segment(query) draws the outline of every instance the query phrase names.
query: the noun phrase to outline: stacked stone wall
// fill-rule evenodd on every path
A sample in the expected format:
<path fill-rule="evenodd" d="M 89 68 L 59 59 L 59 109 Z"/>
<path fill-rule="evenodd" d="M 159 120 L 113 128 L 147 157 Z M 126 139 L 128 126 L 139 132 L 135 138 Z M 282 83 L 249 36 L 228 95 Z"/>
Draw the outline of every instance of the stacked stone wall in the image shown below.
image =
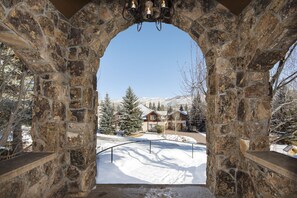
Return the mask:
<path fill-rule="evenodd" d="M 259 182 L 254 175 L 258 170 L 240 153 L 240 139 L 250 140 L 250 150 L 268 150 L 268 129 L 271 110 L 271 88 L 269 84 L 269 70 L 286 52 L 296 39 L 296 4 L 294 0 L 255 0 L 237 17 L 216 1 L 211 1 L 207 8 L 205 1 L 187 0 L 174 1 L 175 13 L 172 19 L 165 22 L 173 25 L 188 33 L 198 44 L 205 56 L 207 67 L 207 83 L 208 89 L 207 98 L 207 152 L 208 156 L 207 165 L 207 185 L 214 194 L 219 197 L 228 197 L 260 195 L 261 188 L 256 187 Z M 69 20 L 59 13 L 49 1 L 26 0 L 22 1 L 0 1 L 0 40 L 15 49 L 17 54 L 25 61 L 30 69 L 36 74 L 35 83 L 35 90 L 36 96 L 34 104 L 33 127 L 34 151 L 50 151 L 58 153 L 58 161 L 62 177 L 66 178 L 68 192 L 74 196 L 84 196 L 95 186 L 96 163 L 96 114 L 97 108 L 96 75 L 99 68 L 99 61 L 111 40 L 120 32 L 133 25 L 134 21 L 127 21 L 121 16 L 123 4 L 117 0 L 94 0 L 81 9 Z M 267 181 L 271 189 L 275 188 Z M 248 190 L 243 188 L 248 185 Z"/>
<path fill-rule="evenodd" d="M 297 192 L 296 186 L 297 182 L 282 175 L 265 167 L 264 167 L 253 161 L 247 159 L 247 170 L 248 174 L 241 175 L 239 183 L 240 187 L 239 195 L 242 195 L 242 197 L 269 197 L 273 198 L 286 197 L 292 197 L 296 196 Z"/>
<path fill-rule="evenodd" d="M 269 80 L 269 71 L 277 61 L 284 57 L 289 48 L 297 40 L 297 26 L 296 22 L 297 16 L 297 7 L 296 2 L 289 0 L 284 1 L 276 0 L 262 0 L 260 1 L 253 1 L 244 11 L 239 17 L 239 37 L 240 47 L 238 53 L 239 65 L 242 65 L 237 73 L 238 99 L 237 115 L 238 117 L 238 130 L 239 138 L 249 141 L 249 145 L 248 150 L 257 151 L 269 151 L 269 128 L 271 112 L 272 89 Z M 238 196 L 243 197 L 289 197 L 297 192 L 294 187 L 295 182 L 277 173 L 259 165 L 247 159 L 241 153 L 240 162 L 240 166 L 241 171 L 237 177 L 237 186 Z"/>
<path fill-rule="evenodd" d="M 65 179 L 62 174 L 63 170 L 59 163 L 58 159 L 55 159 L 38 166 L 30 165 L 34 166 L 28 171 L 22 174 L 15 174 L 16 176 L 10 179 L 1 178 L 3 179 L 0 183 L 0 197 L 7 198 L 16 198 L 21 197 L 25 198 L 44 197 L 49 197 L 62 198 L 67 197 L 68 193 L 68 186 Z"/>

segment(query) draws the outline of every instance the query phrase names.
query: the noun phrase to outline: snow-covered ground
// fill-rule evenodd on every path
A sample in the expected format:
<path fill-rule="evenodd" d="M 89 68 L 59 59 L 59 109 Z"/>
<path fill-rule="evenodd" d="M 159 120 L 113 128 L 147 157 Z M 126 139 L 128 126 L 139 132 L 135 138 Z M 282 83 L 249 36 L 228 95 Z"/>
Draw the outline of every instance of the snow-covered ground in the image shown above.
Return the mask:
<path fill-rule="evenodd" d="M 194 156 L 192 159 L 192 144 L 162 140 L 163 141 L 152 141 L 151 155 L 149 151 L 149 143 L 148 141 L 123 145 L 118 147 L 115 147 L 113 151 L 113 163 L 111 163 L 111 153 L 110 149 L 97 156 L 97 176 L 96 178 L 97 184 L 116 183 L 160 184 L 205 184 L 206 180 L 206 147 L 202 145 L 194 145 Z M 160 135 L 146 134 L 138 138 L 129 138 L 113 136 L 99 135 L 97 138 L 97 152 L 112 146 L 126 142 L 138 140 L 152 140 L 163 139 L 176 140 L 186 142 L 195 143 L 194 139 L 187 137 L 180 137 L 173 135 L 168 135 L 164 137 Z"/>
<path fill-rule="evenodd" d="M 288 152 L 284 150 L 288 145 L 273 144 L 271 145 L 270 146 L 270 151 L 274 151 L 279 153 L 287 155 L 291 157 L 297 158 L 297 154 L 295 152 L 293 155 L 293 152 Z M 292 146 L 296 149 L 297 149 L 297 146 Z"/>

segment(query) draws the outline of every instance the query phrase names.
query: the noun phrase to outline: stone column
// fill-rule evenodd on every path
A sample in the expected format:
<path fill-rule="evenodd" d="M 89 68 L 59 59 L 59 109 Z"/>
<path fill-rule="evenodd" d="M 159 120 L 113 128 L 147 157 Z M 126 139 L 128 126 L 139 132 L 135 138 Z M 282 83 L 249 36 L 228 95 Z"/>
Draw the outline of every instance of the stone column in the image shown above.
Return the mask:
<path fill-rule="evenodd" d="M 49 183 L 52 183 L 52 186 L 48 186 L 47 194 L 43 196 L 49 197 L 54 196 L 52 193 L 58 193 L 62 196 L 67 194 L 66 168 L 68 165 L 66 150 L 66 139 L 67 115 L 67 109 L 69 102 L 69 77 L 63 73 L 58 73 L 36 74 L 35 77 L 34 84 L 35 88 L 34 93 L 32 125 L 32 129 L 31 132 L 33 140 L 33 151 L 42 152 L 53 152 L 57 154 L 57 159 L 47 168 L 54 171 L 54 176 L 49 178 Z"/>
<path fill-rule="evenodd" d="M 238 117 L 240 124 L 243 128 L 240 138 L 250 141 L 249 146 L 249 150 L 253 150 L 260 151 L 269 150 L 269 125 L 271 114 L 271 88 L 269 82 L 269 71 L 261 71 L 253 69 L 249 69 L 244 72 L 237 72 L 238 82 L 242 88 L 239 96 Z"/>
<path fill-rule="evenodd" d="M 70 100 L 69 109 L 67 113 L 69 120 L 66 127 L 66 138 L 67 140 L 66 145 L 70 160 L 70 165 L 67 171 L 67 176 L 69 180 L 69 191 L 72 196 L 86 196 L 95 185 L 96 167 L 96 140 L 97 118 L 96 120 L 97 108 L 96 74 L 99 63 L 99 57 L 88 47 L 75 45 L 75 41 L 80 40 L 80 34 L 72 34 L 72 38 L 69 39 L 73 46 L 69 48 L 69 54 L 68 58 L 67 71 L 70 77 Z M 73 32 L 80 31 L 76 29 L 71 31 Z"/>
<path fill-rule="evenodd" d="M 208 129 L 207 140 L 208 157 L 207 172 L 207 184 L 212 192 L 217 196 L 226 197 L 241 196 L 244 190 L 242 186 L 252 187 L 251 181 L 247 173 L 247 169 L 244 158 L 240 150 L 240 139 L 243 138 L 250 141 L 250 150 L 267 150 L 269 146 L 268 132 L 270 115 L 270 103 L 271 101 L 268 71 L 262 70 L 247 66 L 245 58 L 237 57 L 236 50 L 238 46 L 235 41 L 228 44 L 223 45 L 223 47 L 215 50 L 210 50 L 206 55 L 206 59 L 208 63 L 208 91 L 207 98 L 208 116 L 208 121 L 207 125 Z M 243 180 L 246 184 L 242 185 Z"/>
<path fill-rule="evenodd" d="M 49 73 L 47 74 L 41 74 L 35 76 L 35 93 L 33 109 L 33 125 L 32 129 L 34 142 L 33 145 L 34 150 L 37 151 L 58 152 L 63 151 L 65 142 L 66 126 L 67 117 L 66 116 L 66 110 L 69 102 L 68 91 L 68 84 L 69 78 L 63 73 Z"/>
<path fill-rule="evenodd" d="M 207 185 L 216 196 L 223 197 L 232 197 L 236 195 L 236 173 L 239 162 L 239 145 L 237 129 L 237 99 L 236 74 L 237 62 L 236 53 L 238 45 L 236 41 L 231 41 L 211 49 L 205 54 L 208 70 L 207 82 L 208 86 L 207 101 L 207 152 L 208 156 L 207 167 Z"/>

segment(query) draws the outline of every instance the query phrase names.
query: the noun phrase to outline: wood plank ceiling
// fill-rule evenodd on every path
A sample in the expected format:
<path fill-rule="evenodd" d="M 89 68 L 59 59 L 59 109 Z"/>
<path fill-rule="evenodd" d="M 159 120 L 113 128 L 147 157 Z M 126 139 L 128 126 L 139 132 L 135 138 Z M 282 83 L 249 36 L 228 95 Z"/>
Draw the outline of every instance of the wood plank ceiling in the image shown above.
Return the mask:
<path fill-rule="evenodd" d="M 70 18 L 78 11 L 83 7 L 90 2 L 92 1 L 90 0 L 50 0 L 55 6 L 65 17 Z M 237 15 L 239 15 L 242 11 L 251 1 L 252 0 L 216 0 L 230 10 L 233 13 Z"/>

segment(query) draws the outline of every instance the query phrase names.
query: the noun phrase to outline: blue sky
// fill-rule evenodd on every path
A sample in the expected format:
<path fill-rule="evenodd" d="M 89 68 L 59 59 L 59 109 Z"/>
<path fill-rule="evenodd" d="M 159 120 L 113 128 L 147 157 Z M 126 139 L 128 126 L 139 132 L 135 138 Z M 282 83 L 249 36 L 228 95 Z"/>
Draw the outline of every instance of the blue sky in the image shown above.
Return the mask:
<path fill-rule="evenodd" d="M 137 32 L 135 25 L 117 35 L 110 43 L 100 61 L 100 67 L 97 76 L 97 87 L 101 101 L 107 92 L 112 99 L 119 99 L 123 97 L 128 86 L 131 86 L 135 93 L 139 97 L 173 97 L 177 95 L 181 95 L 181 84 L 182 80 L 180 71 L 183 66 L 190 63 L 191 59 L 191 46 L 194 42 L 188 34 L 177 28 L 171 25 L 163 24 L 163 29 L 159 32 L 155 27 L 154 23 L 144 23 L 141 31 Z"/>

